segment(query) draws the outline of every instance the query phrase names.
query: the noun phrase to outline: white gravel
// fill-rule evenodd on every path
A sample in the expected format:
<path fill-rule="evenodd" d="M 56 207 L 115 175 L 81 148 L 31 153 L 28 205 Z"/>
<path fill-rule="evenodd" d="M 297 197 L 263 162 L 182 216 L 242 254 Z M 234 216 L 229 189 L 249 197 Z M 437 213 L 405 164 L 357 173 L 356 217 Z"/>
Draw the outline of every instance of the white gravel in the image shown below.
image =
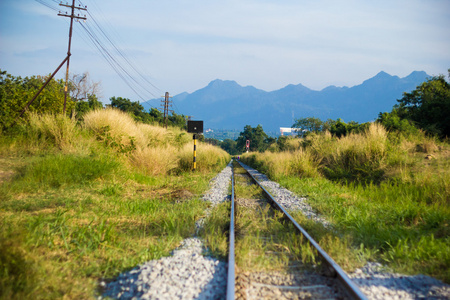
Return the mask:
<path fill-rule="evenodd" d="M 274 197 L 277 202 L 283 206 L 285 210 L 292 211 L 301 211 L 307 217 L 321 223 L 326 227 L 331 227 L 330 223 L 325 219 L 319 215 L 314 212 L 310 205 L 306 202 L 307 198 L 303 197 L 299 197 L 290 191 L 282 187 L 276 182 L 269 180 L 267 176 L 248 166 L 242 163 L 242 166 L 252 174 L 270 194 Z"/>
<path fill-rule="evenodd" d="M 226 291 L 226 277 L 227 267 L 226 263 L 204 255 L 207 252 L 200 239 L 193 237 L 183 241 L 182 245 L 174 251 L 172 256 L 147 262 L 121 275 L 110 283 L 103 282 L 99 284 L 105 288 L 105 292 L 99 299 L 109 297 L 115 299 L 224 299 Z M 371 263 L 349 275 L 366 295 L 370 299 L 450 299 L 450 286 L 428 276 L 421 275 L 409 276 L 389 272 L 386 268 L 377 263 Z M 315 213 L 307 203 L 305 198 L 298 197 L 278 184 L 269 180 L 263 174 L 252 171 L 275 198 L 281 204 L 288 210 L 300 210 L 308 217 L 329 226 L 328 222 L 323 218 Z M 211 189 L 203 196 L 203 200 L 211 202 L 213 206 L 228 200 L 228 187 L 230 183 L 231 171 L 231 163 L 211 181 Z M 201 227 L 202 221 L 197 222 L 197 227 Z"/>
<path fill-rule="evenodd" d="M 357 270 L 348 276 L 360 287 L 362 292 L 366 294 L 369 299 L 378 300 L 386 299 L 390 300 L 403 299 L 407 300 L 412 299 L 450 299 L 450 286 L 438 280 L 428 276 L 422 275 L 411 276 L 399 274 L 391 272 L 388 268 L 378 263 L 369 263 L 362 268 Z M 288 190 L 282 187 L 277 183 L 269 180 L 266 176 L 249 167 L 244 165 L 245 168 L 251 171 L 254 176 L 256 176 L 261 183 L 284 208 L 288 210 L 301 210 L 307 217 L 323 224 L 327 227 L 332 227 L 322 216 L 316 214 L 306 202 L 307 198 L 298 197 Z"/>
<path fill-rule="evenodd" d="M 119 275 L 114 281 L 107 283 L 103 281 L 99 284 L 106 289 L 100 299 L 107 297 L 115 299 L 206 299 L 224 299 L 226 295 L 227 263 L 205 255 L 207 250 L 199 238 L 193 237 L 184 240 L 179 248 L 173 251 L 172 256 L 150 261 L 138 266 L 130 271 Z M 228 200 L 228 189 L 231 178 L 231 163 L 211 181 L 211 189 L 203 196 L 203 200 L 211 202 L 213 206 Z M 198 230 L 202 223 L 201 219 L 196 224 Z"/>
<path fill-rule="evenodd" d="M 388 299 L 450 299 L 450 286 L 445 284 L 438 280 L 428 276 L 422 275 L 411 276 L 390 272 L 389 269 L 378 263 L 371 262 L 348 276 L 360 287 L 361 291 L 367 295 L 369 299 L 379 300 Z"/>
<path fill-rule="evenodd" d="M 204 249 L 201 241 L 197 238 L 190 238 L 184 240 L 181 246 L 174 251 L 172 256 L 150 261 L 135 268 L 129 272 L 120 274 L 118 278 L 113 282 L 107 284 L 107 289 L 103 296 L 107 296 L 116 299 L 221 299 L 225 297 L 226 287 L 226 274 L 227 268 L 226 263 L 202 255 Z"/>

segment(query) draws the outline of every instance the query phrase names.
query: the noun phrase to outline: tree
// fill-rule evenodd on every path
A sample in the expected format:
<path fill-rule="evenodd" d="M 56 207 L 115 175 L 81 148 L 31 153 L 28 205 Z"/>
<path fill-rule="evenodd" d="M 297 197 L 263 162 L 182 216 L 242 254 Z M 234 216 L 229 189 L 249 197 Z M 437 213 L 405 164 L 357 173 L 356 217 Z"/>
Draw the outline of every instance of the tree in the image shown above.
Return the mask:
<path fill-rule="evenodd" d="M 140 121 L 146 123 L 150 123 L 150 115 L 144 112 L 144 107 L 138 102 L 133 102 L 129 99 L 120 97 L 111 97 L 110 99 L 111 103 L 111 107 L 114 107 L 119 109 L 132 115 L 136 121 Z"/>
<path fill-rule="evenodd" d="M 335 136 L 339 137 L 347 135 L 348 132 L 347 125 L 342 119 L 338 118 L 332 125 L 331 123 L 330 132 L 331 134 Z"/>
<path fill-rule="evenodd" d="M 326 121 L 330 124 L 329 132 L 334 136 L 340 137 L 345 136 L 351 133 L 360 133 L 367 129 L 368 128 L 370 123 L 365 123 L 359 124 L 358 122 L 354 121 L 350 121 L 349 123 L 345 123 L 342 119 L 339 118 L 335 121 L 330 120 Z"/>
<path fill-rule="evenodd" d="M 81 118 L 89 111 L 103 108 L 103 104 L 98 100 L 96 95 L 88 95 L 88 97 L 87 101 L 80 101 L 76 102 L 75 111 L 76 109 L 77 114 L 77 118 Z"/>
<path fill-rule="evenodd" d="M 149 113 L 150 117 L 153 122 L 162 123 L 163 119 L 163 113 L 157 109 L 152 107 Z"/>
<path fill-rule="evenodd" d="M 386 112 L 382 113 L 380 112 L 376 122 L 380 123 L 390 132 L 395 132 L 402 133 L 413 134 L 417 133 L 418 129 L 414 126 L 410 120 L 404 118 L 400 118 L 400 115 L 404 115 L 406 113 L 401 111 L 398 105 L 395 105 L 390 113 Z"/>
<path fill-rule="evenodd" d="M 401 119 L 407 119 L 413 121 L 415 125 L 431 134 L 435 134 L 441 137 L 446 137 L 450 136 L 450 84 L 446 81 L 444 75 L 435 76 L 418 86 L 410 93 L 404 93 L 402 98 L 398 100 L 399 106 L 396 112 Z M 450 78 L 450 68 L 449 70 L 449 80 Z"/>
<path fill-rule="evenodd" d="M 237 142 L 231 139 L 225 139 L 224 141 L 220 143 L 220 147 L 231 155 L 235 155 L 239 153 L 239 152 L 237 149 Z"/>
<path fill-rule="evenodd" d="M 303 130 L 298 132 L 298 135 L 304 136 L 306 132 L 318 132 L 323 130 L 324 122 L 317 118 L 313 117 L 308 117 L 306 118 L 296 119 L 296 122 L 291 126 L 294 128 L 298 128 Z"/>
<path fill-rule="evenodd" d="M 168 120 L 171 125 L 183 129 L 187 130 L 187 126 L 186 117 L 183 115 L 179 115 L 173 112 L 171 116 L 168 116 Z"/>
<path fill-rule="evenodd" d="M 149 112 L 145 112 L 143 106 L 138 102 L 133 102 L 129 99 L 120 97 L 110 97 L 111 104 L 109 106 L 117 108 L 123 111 L 131 114 L 135 120 L 143 123 L 150 124 L 159 123 L 160 125 L 164 125 L 164 120 L 163 115 L 160 111 L 155 108 L 151 108 Z M 186 129 L 187 127 L 186 123 L 187 117 L 184 115 L 179 115 L 173 112 L 172 115 L 168 116 L 168 125 L 180 128 L 181 129 Z"/>
<path fill-rule="evenodd" d="M 72 74 L 69 80 L 69 90 L 72 100 L 76 101 L 87 101 L 91 95 L 99 96 L 101 89 L 100 82 L 96 82 L 92 81 L 88 72 L 80 74 Z"/>
<path fill-rule="evenodd" d="M 269 137 L 263 130 L 262 126 L 259 125 L 253 129 L 250 125 L 246 125 L 243 132 L 241 132 L 239 138 L 238 136 L 236 147 L 238 151 L 245 151 L 246 141 L 249 140 L 250 142 L 250 146 L 249 151 L 257 151 L 262 152 L 269 147 L 271 143 L 275 142 L 275 139 Z"/>
<path fill-rule="evenodd" d="M 82 118 L 85 113 L 91 110 L 103 108 L 103 104 L 98 100 L 98 96 L 100 92 L 101 87 L 99 82 L 93 82 L 90 78 L 89 72 L 87 72 L 80 74 L 72 74 L 69 80 L 69 91 L 71 98 L 71 100 L 75 102 L 75 106 L 76 114 L 77 118 Z"/>
<path fill-rule="evenodd" d="M 47 76 L 16 77 L 4 71 L 0 70 L 0 128 L 5 128 L 11 126 L 16 118 L 18 117 L 27 104 L 34 96 L 43 85 L 48 78 Z M 46 87 L 28 108 L 28 111 L 39 113 L 62 113 L 64 104 L 64 84 L 63 80 L 52 79 Z M 73 101 L 68 101 L 67 106 L 67 111 L 70 111 L 74 106 Z"/>
<path fill-rule="evenodd" d="M 286 136 L 279 136 L 277 140 L 277 144 L 278 148 L 280 151 L 284 151 L 287 150 L 287 145 L 288 137 Z"/>
<path fill-rule="evenodd" d="M 103 107 L 103 103 L 99 101 L 96 95 L 94 94 L 90 94 L 88 97 L 88 104 L 90 108 L 91 109 L 93 110 L 98 109 L 102 109 Z"/>

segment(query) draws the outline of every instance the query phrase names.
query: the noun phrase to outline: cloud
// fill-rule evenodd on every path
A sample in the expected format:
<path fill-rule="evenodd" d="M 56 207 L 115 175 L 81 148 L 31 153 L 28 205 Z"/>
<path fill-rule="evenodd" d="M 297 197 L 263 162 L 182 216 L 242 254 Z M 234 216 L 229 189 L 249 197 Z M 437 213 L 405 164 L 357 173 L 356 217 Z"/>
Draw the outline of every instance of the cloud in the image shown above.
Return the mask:
<path fill-rule="evenodd" d="M 430 74 L 444 73 L 450 65 L 450 2 L 441 0 L 359 1 L 355 0 L 335 1 L 330 0 L 312 1 L 287 0 L 281 1 L 251 0 L 200 0 L 196 1 L 180 0 L 169 1 L 141 0 L 130 1 L 116 0 L 91 0 L 86 3 L 94 18 L 133 62 L 161 88 L 172 93 L 191 92 L 203 87 L 210 81 L 217 78 L 235 80 L 242 85 L 251 85 L 266 90 L 278 89 L 290 83 L 301 83 L 311 88 L 320 89 L 330 84 L 351 86 L 357 84 L 383 70 L 394 75 L 405 76 L 414 70 L 424 70 Z M 25 61 L 13 55 L 27 51 L 27 64 L 34 56 L 36 75 L 47 71 L 52 51 L 60 52 L 64 59 L 68 26 L 66 18 L 59 17 L 52 11 L 32 1 L 33 5 L 20 1 L 4 0 L 1 5 L 16 13 L 8 14 L 9 29 L 0 29 L 0 51 L 9 57 L 16 57 L 11 62 L 3 60 L 5 67 L 13 69 L 19 73 L 27 71 Z M 132 92 L 118 84 L 120 80 L 92 45 L 79 26 L 75 26 L 71 70 L 80 72 L 89 71 L 94 80 L 102 80 L 106 99 L 113 95 L 128 97 L 135 97 Z M 40 72 L 36 67 L 42 63 L 48 66 Z M 94 20 L 88 16 L 87 25 L 92 24 Z M 53 49 L 45 53 L 41 53 L 46 49 Z"/>

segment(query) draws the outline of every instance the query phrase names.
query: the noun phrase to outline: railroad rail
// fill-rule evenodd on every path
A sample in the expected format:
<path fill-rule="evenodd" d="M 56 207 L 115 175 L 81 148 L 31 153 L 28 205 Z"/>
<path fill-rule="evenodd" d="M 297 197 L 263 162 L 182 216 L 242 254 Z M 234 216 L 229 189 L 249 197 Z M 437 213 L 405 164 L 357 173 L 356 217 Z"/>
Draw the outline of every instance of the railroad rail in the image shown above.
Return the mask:
<path fill-rule="evenodd" d="M 316 251 L 329 270 L 331 275 L 336 278 L 349 298 L 354 299 L 368 299 L 352 281 L 341 267 L 330 257 L 308 233 L 305 229 L 300 226 L 294 219 L 274 198 L 260 183 L 254 175 L 238 161 L 241 167 L 243 167 L 253 182 L 259 186 L 273 208 L 282 212 L 285 219 L 289 220 L 300 234 L 307 239 L 310 244 Z M 235 186 L 234 169 L 233 167 L 232 178 L 231 204 L 230 219 L 229 246 L 228 279 L 227 280 L 227 300 L 235 299 L 235 280 L 236 276 L 235 271 Z"/>

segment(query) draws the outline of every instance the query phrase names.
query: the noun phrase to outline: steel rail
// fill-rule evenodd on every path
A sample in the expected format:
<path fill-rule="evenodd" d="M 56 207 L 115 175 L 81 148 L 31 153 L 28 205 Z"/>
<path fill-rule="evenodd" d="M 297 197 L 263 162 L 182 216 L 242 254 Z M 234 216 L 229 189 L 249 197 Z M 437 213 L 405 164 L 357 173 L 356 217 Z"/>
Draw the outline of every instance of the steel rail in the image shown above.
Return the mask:
<path fill-rule="evenodd" d="M 282 211 L 285 216 L 293 223 L 296 228 L 309 242 L 317 251 L 320 256 L 323 260 L 334 272 L 337 278 L 341 283 L 344 287 L 349 296 L 355 299 L 367 300 L 368 298 L 348 276 L 345 272 L 318 244 L 293 218 L 273 197 L 259 182 L 240 161 L 238 161 L 240 165 L 244 168 L 253 180 L 263 191 L 271 202 L 275 205 L 276 209 Z"/>
<path fill-rule="evenodd" d="M 229 241 L 229 246 L 228 269 L 226 300 L 235 300 L 235 237 L 234 233 L 235 213 L 234 178 L 234 169 L 232 166 L 232 176 L 231 181 L 232 185 L 231 194 L 231 203 L 230 218 Z"/>

